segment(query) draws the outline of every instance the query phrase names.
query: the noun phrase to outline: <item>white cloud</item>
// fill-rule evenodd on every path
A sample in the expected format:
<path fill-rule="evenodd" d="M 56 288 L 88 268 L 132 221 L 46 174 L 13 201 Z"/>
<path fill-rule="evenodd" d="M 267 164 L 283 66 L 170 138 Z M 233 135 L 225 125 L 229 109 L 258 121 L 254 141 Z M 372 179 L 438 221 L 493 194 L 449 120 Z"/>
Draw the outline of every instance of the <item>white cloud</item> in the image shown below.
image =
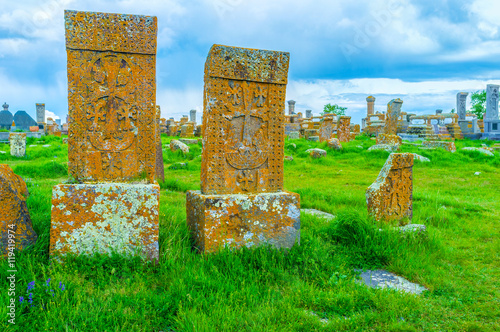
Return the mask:
<path fill-rule="evenodd" d="M 45 121 L 47 124 L 47 119 L 50 118 L 55 121 L 56 120 L 61 118 L 54 113 L 46 109 L 45 112 Z"/>

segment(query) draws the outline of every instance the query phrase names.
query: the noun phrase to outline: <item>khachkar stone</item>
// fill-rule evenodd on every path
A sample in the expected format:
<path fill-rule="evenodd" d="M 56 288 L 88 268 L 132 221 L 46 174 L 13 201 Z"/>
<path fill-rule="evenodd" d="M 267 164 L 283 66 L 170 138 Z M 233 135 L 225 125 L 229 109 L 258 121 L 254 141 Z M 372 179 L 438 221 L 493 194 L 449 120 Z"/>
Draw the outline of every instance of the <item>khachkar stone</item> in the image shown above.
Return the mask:
<path fill-rule="evenodd" d="M 29 195 L 27 187 L 23 179 L 19 176 L 13 173 L 12 169 L 8 165 L 0 164 L 0 203 L 1 211 L 0 215 L 1 237 L 1 242 L 2 256 L 14 259 L 15 257 L 14 249 L 21 250 L 25 249 L 27 246 L 36 244 L 37 235 L 34 231 L 27 206 L 26 199 Z"/>
<path fill-rule="evenodd" d="M 156 115 L 155 98 L 156 85 L 155 81 L 156 39 L 157 28 L 156 17 L 71 11 L 65 11 L 68 82 L 68 102 L 71 125 L 69 129 L 68 166 L 70 174 L 79 181 L 108 181 L 117 182 L 131 179 L 144 173 L 151 182 L 155 179 L 155 134 L 154 127 Z"/>
<path fill-rule="evenodd" d="M 323 118 L 319 129 L 318 132 L 319 137 L 319 141 L 322 142 L 330 140 L 335 129 L 335 125 L 333 121 L 333 115 L 331 114 L 326 114 Z"/>
<path fill-rule="evenodd" d="M 210 50 L 205 66 L 204 110 L 203 119 L 203 146 L 201 172 L 201 191 L 187 191 L 187 221 L 197 247 L 202 251 L 214 251 L 223 246 L 237 247 L 270 244 L 276 247 L 290 247 L 299 242 L 300 226 L 299 194 L 283 191 L 284 106 L 290 53 L 215 45 Z"/>
<path fill-rule="evenodd" d="M 292 100 L 289 100 L 288 103 L 288 115 L 292 115 L 295 114 L 295 105 L 296 101 Z"/>
<path fill-rule="evenodd" d="M 374 114 L 374 105 L 376 98 L 372 96 L 368 96 L 366 99 L 367 103 L 367 116 Z"/>
<path fill-rule="evenodd" d="M 194 109 L 190 110 L 190 122 L 196 123 L 196 111 L 197 110 Z"/>
<path fill-rule="evenodd" d="M 19 157 L 24 157 L 26 154 L 26 140 L 27 134 L 25 133 L 10 133 L 9 135 L 10 149 L 10 153 L 12 156 Z"/>
<path fill-rule="evenodd" d="M 457 109 L 457 113 L 459 117 L 459 120 L 465 120 L 466 118 L 466 101 L 468 94 L 467 92 L 460 92 L 458 93 L 457 94 L 457 103 L 456 105 Z"/>
<path fill-rule="evenodd" d="M 50 238 L 50 256 L 59 258 L 69 253 L 91 255 L 96 252 L 107 254 L 114 252 L 125 254 L 137 254 L 152 260 L 158 260 L 159 200 L 160 188 L 155 181 L 158 134 L 156 128 L 158 124 L 155 95 L 155 62 L 157 25 L 156 17 L 71 11 L 65 11 L 66 39 L 68 66 L 68 101 L 71 123 L 68 142 L 69 160 L 69 173 L 79 184 L 63 184 L 53 187 Z"/>
<path fill-rule="evenodd" d="M 156 179 L 159 180 L 164 181 L 165 179 L 164 172 L 163 153 L 161 137 L 161 132 L 160 127 L 161 123 L 161 110 L 159 105 L 157 105 L 156 108 L 156 128 L 155 126 L 156 132 L 156 166 L 155 164 L 156 172 Z"/>
<path fill-rule="evenodd" d="M 43 103 L 36 103 L 36 111 L 37 123 L 40 124 L 45 123 L 45 104 Z"/>
<path fill-rule="evenodd" d="M 366 197 L 369 214 L 377 220 L 384 220 L 388 222 L 396 222 L 400 225 L 412 220 L 412 194 L 413 184 L 412 171 L 414 156 L 412 153 L 392 153 L 385 163 L 375 182 L 366 190 Z"/>
<path fill-rule="evenodd" d="M 486 120 L 498 120 L 499 118 L 498 108 L 499 96 L 499 90 L 500 86 L 498 85 L 489 84 L 487 85 L 486 94 L 486 110 L 484 118 Z"/>
<path fill-rule="evenodd" d="M 340 142 L 349 142 L 350 140 L 350 121 L 351 117 L 347 116 L 341 116 L 338 118 L 337 131 L 337 137 Z"/>
<path fill-rule="evenodd" d="M 309 119 L 312 117 L 312 110 L 306 110 L 306 116 L 305 117 Z"/>
<path fill-rule="evenodd" d="M 386 134 L 395 135 L 397 134 L 397 130 L 398 120 L 400 118 L 401 114 L 401 107 L 403 102 L 402 100 L 398 98 L 399 99 L 394 99 L 390 101 L 387 105 L 387 112 L 384 129 L 384 133 Z"/>

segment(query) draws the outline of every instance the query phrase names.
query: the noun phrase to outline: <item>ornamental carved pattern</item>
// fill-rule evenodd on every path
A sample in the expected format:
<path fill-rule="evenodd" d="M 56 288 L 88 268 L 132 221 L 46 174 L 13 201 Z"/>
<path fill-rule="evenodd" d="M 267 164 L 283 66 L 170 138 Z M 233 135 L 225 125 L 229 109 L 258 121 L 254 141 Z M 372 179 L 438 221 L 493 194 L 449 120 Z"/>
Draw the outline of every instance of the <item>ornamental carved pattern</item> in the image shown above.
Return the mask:
<path fill-rule="evenodd" d="M 205 71 L 205 93 L 203 123 L 203 128 L 202 189 L 203 194 L 218 194 L 276 192 L 283 190 L 284 105 L 285 101 L 286 77 L 279 76 L 288 70 L 288 59 L 279 61 L 284 53 L 278 52 L 234 48 L 215 45 L 210 52 Z M 277 67 L 276 72 L 252 72 L 257 69 L 270 70 Z M 285 84 L 279 84 L 274 82 L 285 82 Z M 223 67 L 224 62 L 229 68 Z M 209 67 L 215 63 L 214 68 Z"/>
<path fill-rule="evenodd" d="M 77 180 L 87 182 L 122 182 L 144 176 L 152 183 L 155 177 L 156 147 L 155 70 L 156 30 L 156 18 L 128 15 L 76 12 L 67 12 L 65 16 L 68 68 L 68 96 L 69 116 L 71 120 L 68 143 L 69 173 Z M 142 26 L 136 22 L 150 22 L 147 29 L 139 30 Z M 124 41 L 132 42 L 128 50 Z"/>

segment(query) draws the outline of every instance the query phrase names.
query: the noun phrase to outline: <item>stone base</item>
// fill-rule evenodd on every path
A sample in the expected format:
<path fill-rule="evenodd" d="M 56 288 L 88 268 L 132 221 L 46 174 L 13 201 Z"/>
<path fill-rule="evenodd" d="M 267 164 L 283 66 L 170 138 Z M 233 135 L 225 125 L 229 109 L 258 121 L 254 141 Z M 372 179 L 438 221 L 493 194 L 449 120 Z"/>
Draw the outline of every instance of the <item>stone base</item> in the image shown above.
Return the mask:
<path fill-rule="evenodd" d="M 482 139 L 496 140 L 500 140 L 500 133 L 483 133 L 482 135 Z"/>
<path fill-rule="evenodd" d="M 139 250 L 138 254 L 147 259 L 158 261 L 159 255 L 158 239 L 159 235 L 159 207 L 160 187 L 156 184 L 135 184 L 109 183 L 107 184 L 61 184 L 53 187 L 50 237 L 50 257 L 63 256 L 68 253 L 91 255 L 96 252 L 104 254 L 109 254 L 113 251 L 123 254 L 134 254 Z"/>
<path fill-rule="evenodd" d="M 408 134 L 398 133 L 398 136 L 402 138 L 402 140 L 405 140 L 411 142 L 419 141 L 423 141 L 424 139 L 415 134 Z"/>
<path fill-rule="evenodd" d="M 300 199 L 298 194 L 287 192 L 252 194 L 244 195 L 240 194 L 222 195 L 205 195 L 197 191 L 188 191 L 186 197 L 187 223 L 196 247 L 203 252 L 214 252 L 223 247 L 228 246 L 232 248 L 249 247 L 269 244 L 278 248 L 291 248 L 295 243 L 300 244 Z"/>

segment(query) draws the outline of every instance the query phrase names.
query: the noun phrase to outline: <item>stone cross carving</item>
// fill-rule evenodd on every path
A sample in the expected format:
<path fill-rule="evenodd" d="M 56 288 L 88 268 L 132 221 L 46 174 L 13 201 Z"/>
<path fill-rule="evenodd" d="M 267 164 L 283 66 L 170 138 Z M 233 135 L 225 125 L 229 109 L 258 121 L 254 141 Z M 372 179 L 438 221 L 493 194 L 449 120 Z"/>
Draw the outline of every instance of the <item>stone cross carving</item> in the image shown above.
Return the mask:
<path fill-rule="evenodd" d="M 157 22 L 156 17 L 72 11 L 65 11 L 66 43 L 68 66 L 68 103 L 71 120 L 68 143 L 69 172 L 76 180 L 93 182 L 98 181 L 122 182 L 145 174 L 148 181 L 153 182 L 155 177 L 155 143 L 156 101 L 155 65 Z"/>
<path fill-rule="evenodd" d="M 37 122 L 38 124 L 45 123 L 45 104 L 43 103 L 36 103 L 36 114 Z"/>
<path fill-rule="evenodd" d="M 284 102 L 289 58 L 289 53 L 214 45 L 209 54 L 205 68 L 205 82 L 203 128 L 203 151 L 201 171 L 201 189 L 203 194 L 223 194 L 273 192 L 281 191 L 283 187 Z"/>

